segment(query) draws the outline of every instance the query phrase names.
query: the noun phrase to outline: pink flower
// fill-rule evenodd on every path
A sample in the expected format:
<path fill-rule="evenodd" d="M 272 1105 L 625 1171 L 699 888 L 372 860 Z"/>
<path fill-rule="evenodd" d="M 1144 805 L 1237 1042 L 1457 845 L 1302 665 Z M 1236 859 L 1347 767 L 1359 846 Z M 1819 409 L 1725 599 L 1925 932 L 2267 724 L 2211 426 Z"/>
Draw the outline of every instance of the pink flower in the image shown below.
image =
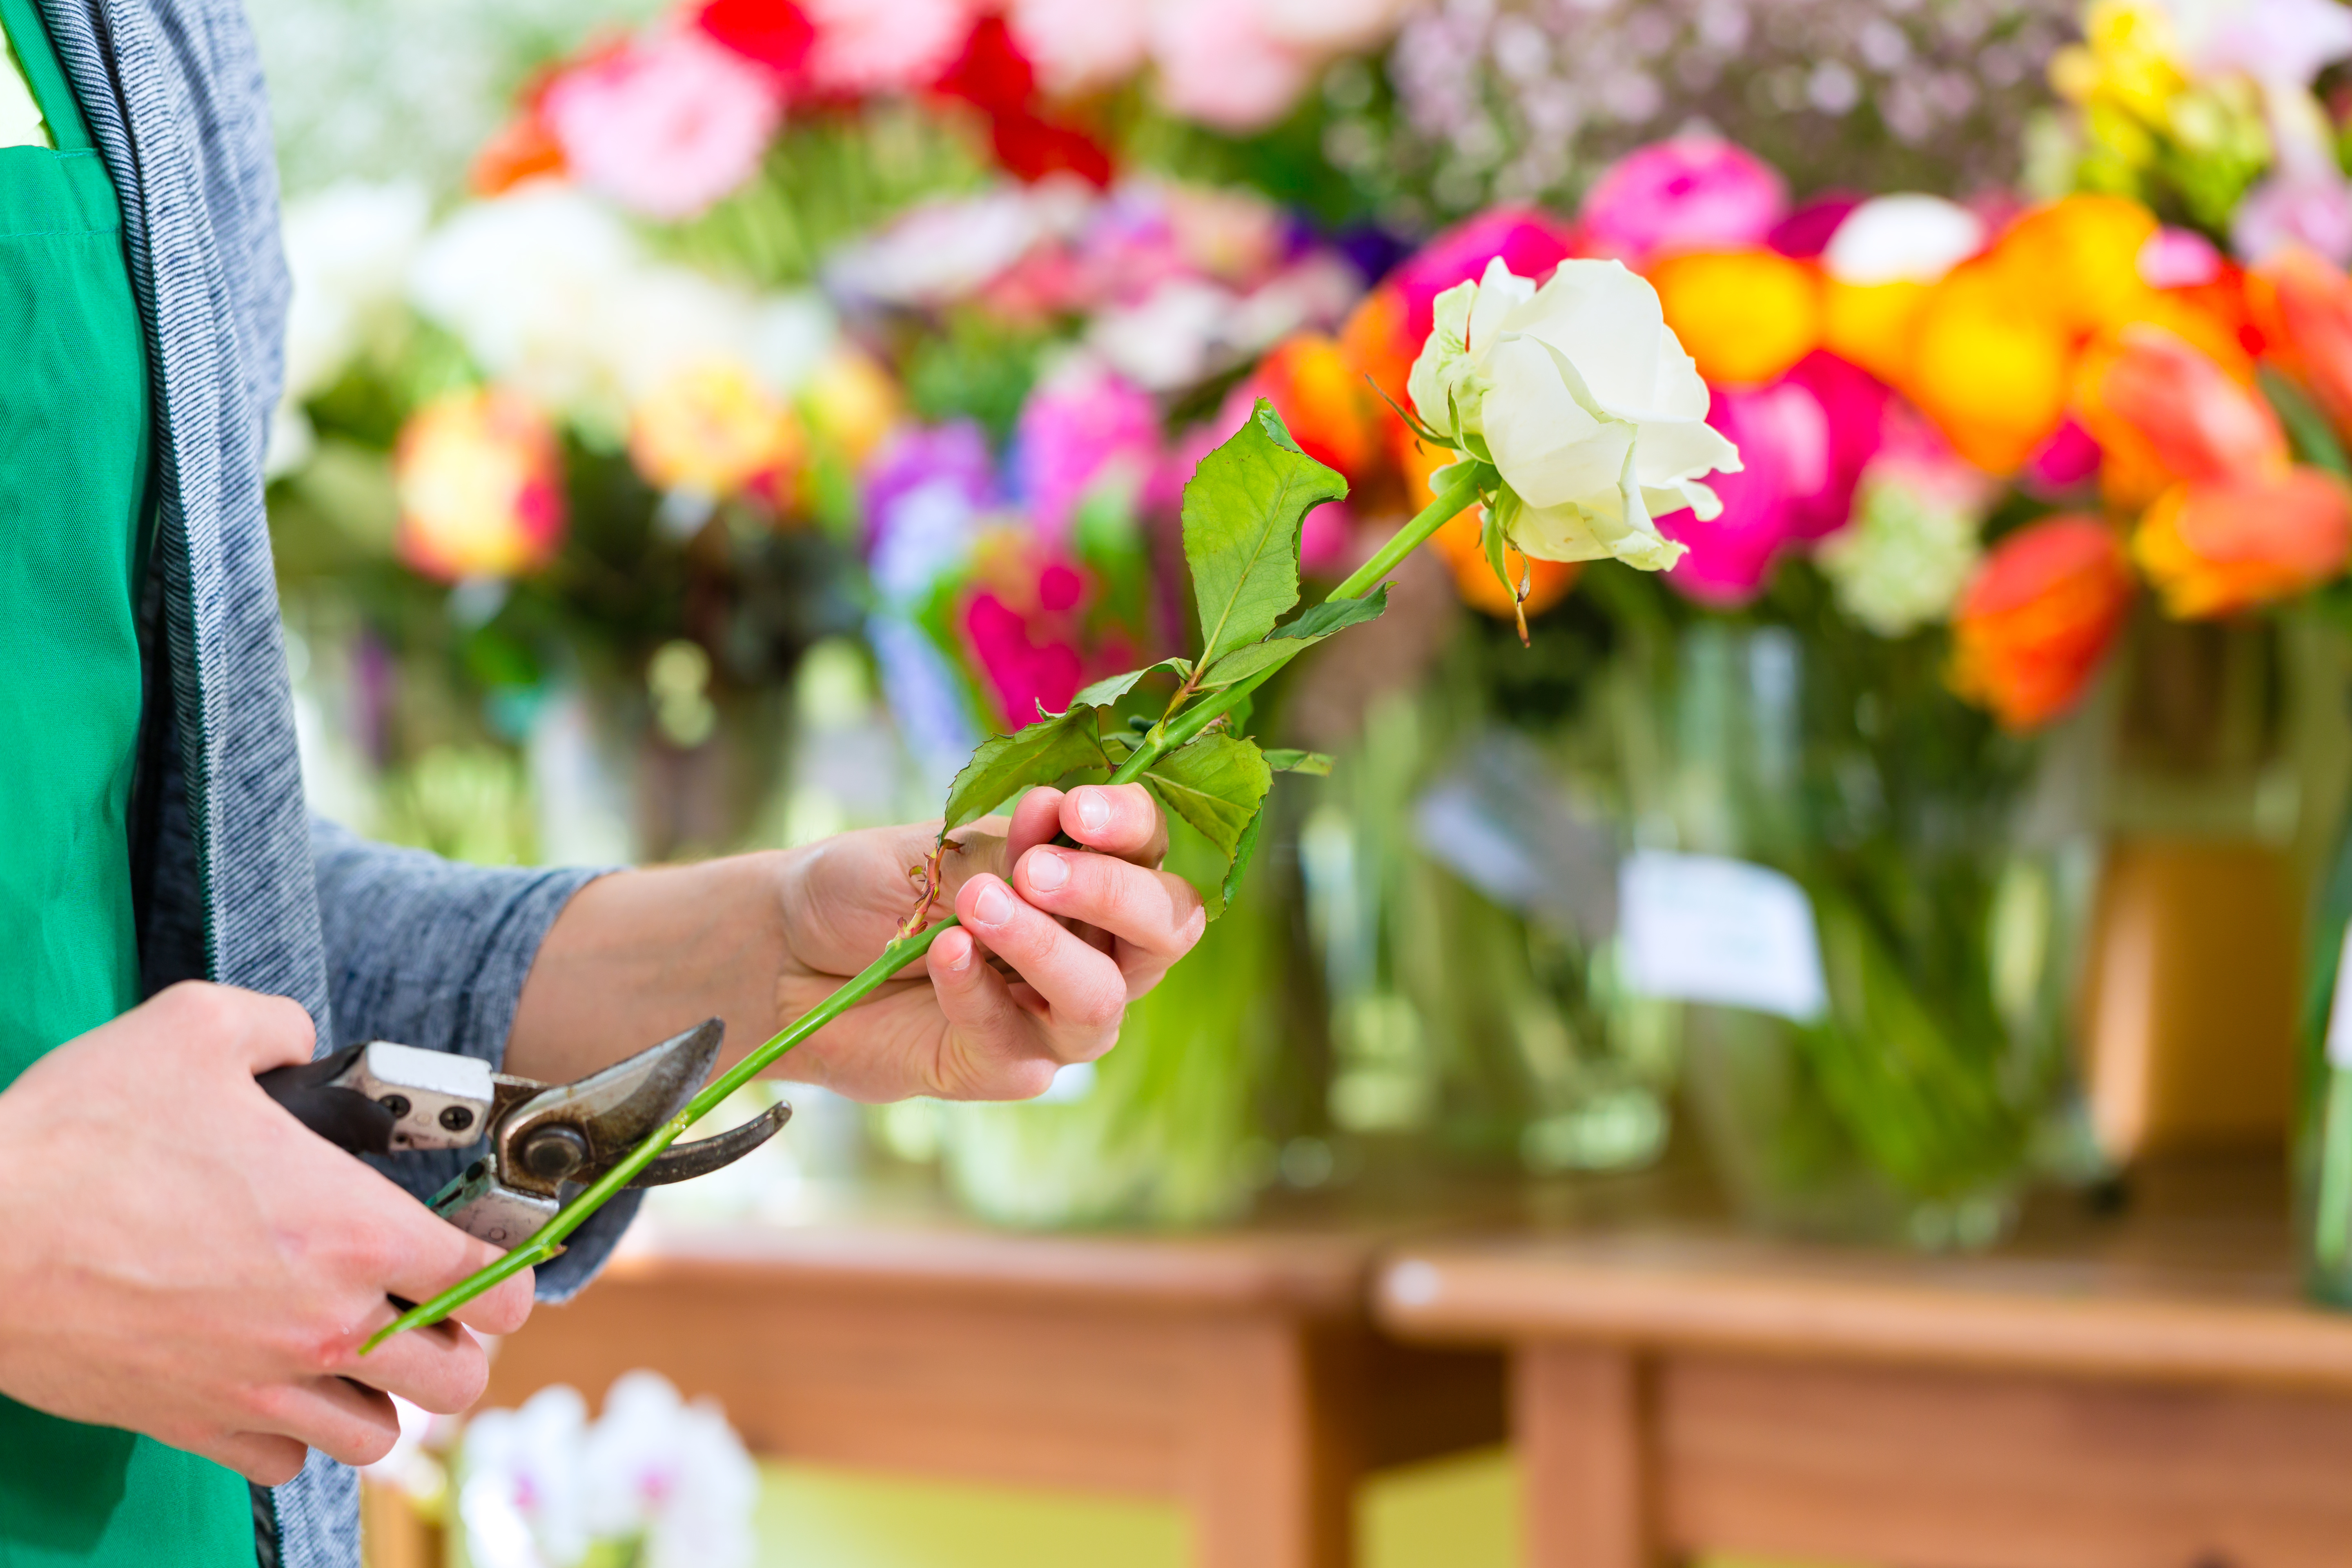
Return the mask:
<path fill-rule="evenodd" d="M 1149 39 L 1150 8 L 1147 0 L 1011 0 L 1005 13 L 1013 42 L 1035 66 L 1041 84 L 1051 93 L 1074 94 L 1116 86 L 1142 68 Z"/>
<path fill-rule="evenodd" d="M 1034 582 L 1013 588 L 1015 598 L 1025 586 L 1033 597 L 1026 613 L 988 587 L 975 594 L 965 611 L 963 629 L 970 650 L 999 702 L 1003 720 L 1015 726 L 1034 721 L 1040 711 L 1064 711 L 1081 683 L 1085 668 L 1081 657 L 1067 634 L 1076 631 L 1076 612 L 1084 595 L 1085 579 L 1069 565 L 1054 561 L 1038 569 Z"/>
<path fill-rule="evenodd" d="M 1307 87 L 1313 62 L 1306 54 L 1273 37 L 1264 26 L 1257 0 L 1187 0 L 1156 7 L 1151 25 L 1151 55 L 1158 72 L 1158 97 L 1168 110 L 1223 131 L 1243 133 L 1261 130 L 1283 119 Z"/>
<path fill-rule="evenodd" d="M 770 73 L 697 29 L 681 29 L 632 41 L 620 49 L 578 65 L 549 85 L 540 109 L 570 168 L 585 184 L 646 216 L 674 220 L 695 216 L 753 174 L 782 110 Z"/>
<path fill-rule="evenodd" d="M 401 558 L 415 570 L 445 582 L 473 576 L 509 576 L 534 570 L 551 559 L 564 534 L 565 509 L 561 452 L 553 429 L 543 414 L 522 395 L 499 387 L 451 392 L 424 405 L 404 424 L 395 448 L 393 468 L 400 511 L 396 547 Z"/>
<path fill-rule="evenodd" d="M 2255 266 L 2293 245 L 2303 244 L 2340 267 L 2352 264 L 2352 187 L 2332 164 L 2311 160 L 2282 164 L 2243 197 L 2231 222 L 2231 245 L 2242 260 Z"/>
<path fill-rule="evenodd" d="M 1594 254 L 1614 257 L 1638 266 L 1657 256 L 1683 250 L 1738 249 L 1763 245 L 1787 211 L 1786 184 L 1773 169 L 1738 147 L 1708 135 L 1683 135 L 1637 150 L 1604 172 L 1587 195 L 1580 216 L 1586 245 Z"/>
<path fill-rule="evenodd" d="M 2103 457 L 2099 445 L 2084 426 L 2069 415 L 2048 441 L 2029 458 L 2020 474 L 2031 492 L 2047 498 L 2054 497 L 2096 475 Z"/>
<path fill-rule="evenodd" d="M 1160 447 L 1158 410 L 1150 397 L 1132 384 L 1098 365 L 1081 363 L 1038 387 L 1024 408 L 1016 430 L 1012 466 L 1014 485 L 1040 537 L 1052 546 L 1066 541 L 1076 506 L 1098 485 L 1107 481 L 1142 485 L 1154 470 Z"/>
<path fill-rule="evenodd" d="M 2141 281 L 2155 289 L 2199 288 L 2221 279 L 2224 260 L 2214 246 L 2202 236 L 2189 230 L 2165 226 L 2147 237 L 2137 256 L 2136 268 Z"/>
<path fill-rule="evenodd" d="M 906 92 L 929 86 L 955 61 L 973 26 L 973 9 L 962 0 L 805 0 L 803 7 L 816 33 L 807 63 L 811 84 L 820 91 L 853 97 L 883 92 Z"/>
<path fill-rule="evenodd" d="M 1390 280 L 1402 295 L 1405 309 L 1404 337 L 1416 353 L 1433 328 L 1433 299 L 1446 289 L 1482 278 L 1489 262 L 1499 257 L 1513 273 L 1540 284 L 1574 248 L 1570 229 L 1538 210 L 1507 206 L 1492 209 L 1440 234 L 1396 268 Z"/>
<path fill-rule="evenodd" d="M 1883 443 L 1890 397 L 1883 386 L 1849 363 L 1818 351 L 1770 385 L 1752 391 L 1716 394 L 1707 421 L 1738 446 L 1745 467 L 1709 480 L 1724 505 L 1720 515 L 1704 522 L 1687 510 L 1660 520 L 1664 532 L 1690 548 L 1668 579 L 1692 598 L 1722 606 L 1743 603 L 1760 590 L 1780 552 L 1791 545 L 1821 539 L 1846 524 L 1858 479 Z"/>

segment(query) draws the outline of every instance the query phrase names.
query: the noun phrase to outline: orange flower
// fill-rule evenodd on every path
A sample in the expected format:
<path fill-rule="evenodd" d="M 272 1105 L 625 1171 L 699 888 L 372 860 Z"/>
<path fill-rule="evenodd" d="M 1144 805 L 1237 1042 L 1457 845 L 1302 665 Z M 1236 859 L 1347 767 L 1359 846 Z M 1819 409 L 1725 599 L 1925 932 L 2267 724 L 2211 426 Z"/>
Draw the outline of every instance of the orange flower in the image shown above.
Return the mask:
<path fill-rule="evenodd" d="M 629 437 L 632 460 L 647 482 L 661 489 L 688 489 L 718 499 L 733 495 L 760 479 L 772 478 L 798 460 L 803 441 L 792 415 L 765 392 L 744 367 L 728 361 L 711 361 L 686 367 L 667 378 L 634 410 Z"/>
<path fill-rule="evenodd" d="M 2125 327 L 2113 344 L 2086 357 L 2080 412 L 2105 450 L 2127 461 L 2153 464 L 2172 479 L 2200 482 L 2237 475 L 2275 472 L 2286 467 L 2290 455 L 2284 432 L 2270 407 L 2213 359 L 2164 327 L 2139 323 Z"/>
<path fill-rule="evenodd" d="M 2085 515 L 2063 515 L 2042 520 L 2009 534 L 1991 549 L 1961 597 L 1954 620 L 1954 655 L 1949 682 L 1961 696 L 1990 710 L 2004 729 L 2028 731 L 2063 713 L 2079 699 L 2120 629 L 2133 591 L 2121 544 L 2103 521 Z"/>
<path fill-rule="evenodd" d="M 1407 337 L 1407 304 L 1400 289 L 1384 284 L 1362 298 L 1340 328 L 1339 345 L 1360 374 L 1366 376 L 1401 405 L 1408 401 L 1407 384 L 1412 363 L 1421 347 Z"/>
<path fill-rule="evenodd" d="M 1812 267 L 1759 247 L 1752 250 L 1685 253 L 1656 263 L 1648 272 L 1668 323 L 1707 382 L 1736 386 L 1762 385 L 1783 374 L 1822 342 L 1822 308 L 1820 279 Z"/>
<path fill-rule="evenodd" d="M 2077 339 L 2116 328 L 2147 314 L 2151 290 L 2137 268 L 2140 251 L 2159 227 L 2154 214 L 2138 203 L 2120 196 L 2075 195 L 2033 208 L 2012 223 L 1995 245 L 1990 259 L 2011 276 L 2014 300 L 2022 308 L 2042 315 Z"/>
<path fill-rule="evenodd" d="M 1381 454 L 1381 431 L 1374 416 L 1380 402 L 1341 342 L 1322 333 L 1304 333 L 1288 339 L 1274 349 L 1262 363 L 1256 377 L 1305 453 L 1359 482 Z"/>
<path fill-rule="evenodd" d="M 2056 432 L 2065 414 L 2074 346 L 2069 331 L 2049 315 L 2032 310 L 2021 294 L 2016 275 L 1994 258 L 1985 258 L 1960 266 L 1932 288 L 1914 328 L 1907 373 L 1900 384 L 1916 407 L 1933 420 L 1964 458 L 1997 475 L 2013 472 Z"/>
<path fill-rule="evenodd" d="M 2167 613 L 2179 618 L 2214 617 L 2285 598 L 2333 578 L 2342 571 L 2352 544 L 2352 506 L 2340 481 L 2312 468 L 2281 468 L 2183 483 L 2165 492 L 2144 515 L 2133 539 L 2133 553 L 2160 595 Z"/>
<path fill-rule="evenodd" d="M 1515 603 L 1515 589 L 1524 583 L 1528 592 L 1524 614 L 1540 614 L 1567 595 L 1579 574 L 1580 564 L 1528 558 L 1516 549 L 1506 549 L 1504 563 L 1513 577 L 1510 587 L 1498 581 L 1484 552 L 1479 509 L 1475 504 L 1465 508 L 1439 528 L 1429 543 L 1453 574 L 1459 596 L 1469 605 L 1496 618 L 1517 618 L 1522 611 Z M 1414 444 L 1404 451 L 1407 495 L 1416 500 L 1433 493 L 1431 476 L 1457 458 L 1454 452 Z"/>
<path fill-rule="evenodd" d="M 1909 361 L 1916 329 L 1932 286 L 1906 279 L 1870 284 L 1851 284 L 1831 278 L 1823 279 L 1822 304 L 1823 345 L 1832 353 L 1864 369 L 1889 384 L 1901 384 Z"/>
<path fill-rule="evenodd" d="M 2341 435 L 2352 440 L 2352 279 L 2310 250 L 2293 246 L 2274 255 L 2257 270 L 2254 295 L 2276 359 L 2302 383 Z"/>
<path fill-rule="evenodd" d="M 400 557 L 419 573 L 448 582 L 471 576 L 515 574 L 545 564 L 561 541 L 565 518 L 560 453 L 552 429 L 534 404 L 510 391 L 489 387 L 446 395 L 421 407 L 403 427 L 394 456 L 394 479 L 400 511 L 396 545 Z"/>

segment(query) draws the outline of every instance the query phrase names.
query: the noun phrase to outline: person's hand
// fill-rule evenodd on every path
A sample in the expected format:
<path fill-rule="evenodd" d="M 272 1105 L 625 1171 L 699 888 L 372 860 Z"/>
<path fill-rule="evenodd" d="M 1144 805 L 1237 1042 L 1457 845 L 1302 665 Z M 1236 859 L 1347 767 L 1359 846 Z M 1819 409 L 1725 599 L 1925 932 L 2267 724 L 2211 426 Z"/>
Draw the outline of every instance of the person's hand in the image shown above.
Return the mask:
<path fill-rule="evenodd" d="M 454 1322 L 399 1335 L 362 1359 L 360 1345 L 395 1314 L 387 1296 L 424 1300 L 499 1258 L 499 1250 L 448 1225 L 371 1168 L 308 1131 L 255 1083 L 257 1072 L 310 1059 L 314 1033 L 309 1016 L 292 1001 L 191 982 L 48 1053 L 0 1094 L 0 1393 L 59 1417 L 132 1430 L 213 1459 L 262 1484 L 282 1484 L 301 1469 L 307 1445 L 352 1465 L 382 1458 L 398 1435 L 391 1392 L 434 1412 L 457 1413 L 480 1395 L 488 1374 L 482 1347 Z M 487 1333 L 511 1332 L 530 1310 L 528 1271 L 460 1310 L 457 1319 Z"/>
<path fill-rule="evenodd" d="M 784 1058 L 782 1074 L 870 1101 L 921 1094 L 955 1099 L 1023 1099 L 1043 1092 L 1059 1066 L 1095 1059 L 1113 1046 L 1127 1003 L 1149 991 L 1199 938 L 1206 921 L 1200 897 L 1182 878 L 1159 869 L 1168 839 L 1157 805 L 1141 785 L 1033 789 L 1009 819 L 989 818 L 955 835 L 962 847 L 943 858 L 943 899 L 962 923 L 934 940 L 921 977 L 896 980 Z M 779 1021 L 803 1015 L 879 952 L 915 902 L 907 869 L 923 862 L 936 826 L 847 833 L 810 847 L 782 891 L 786 956 L 775 988 Z M 1054 846 L 1057 831 L 1096 853 Z"/>
<path fill-rule="evenodd" d="M 1058 1066 L 1096 1058 L 1114 1044 L 1125 1005 L 1147 991 L 1196 942 L 1206 921 L 1200 898 L 1183 879 L 1159 869 L 1167 833 L 1153 798 L 1139 785 L 1030 791 L 1009 819 L 991 818 L 961 830 L 943 865 L 944 900 L 963 924 L 937 937 L 926 958 L 782 1059 L 777 1073 L 872 1102 L 919 1095 L 963 1099 L 1021 1099 L 1043 1092 Z M 882 953 L 918 900 L 908 872 L 926 859 L 937 825 L 850 832 L 800 849 L 612 875 L 590 883 L 572 897 L 544 941 L 523 989 L 507 1057 L 507 1070 L 552 1082 L 575 1079 L 714 1014 L 724 1016 L 731 1060 L 814 1006 Z M 1062 831 L 1085 849 L 1054 847 Z"/>

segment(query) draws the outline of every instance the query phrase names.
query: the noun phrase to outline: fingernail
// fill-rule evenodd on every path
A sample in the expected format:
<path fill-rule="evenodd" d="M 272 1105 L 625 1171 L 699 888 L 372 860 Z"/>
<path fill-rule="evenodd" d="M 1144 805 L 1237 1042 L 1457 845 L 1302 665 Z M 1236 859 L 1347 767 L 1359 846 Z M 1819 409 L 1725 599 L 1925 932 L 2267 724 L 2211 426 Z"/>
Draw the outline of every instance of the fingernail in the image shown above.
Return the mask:
<path fill-rule="evenodd" d="M 1028 859 L 1027 879 L 1033 887 L 1042 891 L 1050 891 L 1061 889 L 1068 879 L 1068 867 L 1064 858 L 1048 850 L 1034 850 Z"/>
<path fill-rule="evenodd" d="M 1112 814 L 1110 804 L 1100 790 L 1088 787 L 1076 791 L 1078 817 L 1081 824 L 1087 830 L 1098 832 L 1109 826 Z"/>
<path fill-rule="evenodd" d="M 968 939 L 952 946 L 948 966 L 952 972 L 961 973 L 968 969 L 971 962 L 974 950 L 973 945 Z"/>
<path fill-rule="evenodd" d="M 1000 926 L 1012 917 L 1013 902 L 1009 895 L 1000 887 L 992 883 L 983 887 L 975 898 L 974 919 L 977 923 L 987 926 Z"/>

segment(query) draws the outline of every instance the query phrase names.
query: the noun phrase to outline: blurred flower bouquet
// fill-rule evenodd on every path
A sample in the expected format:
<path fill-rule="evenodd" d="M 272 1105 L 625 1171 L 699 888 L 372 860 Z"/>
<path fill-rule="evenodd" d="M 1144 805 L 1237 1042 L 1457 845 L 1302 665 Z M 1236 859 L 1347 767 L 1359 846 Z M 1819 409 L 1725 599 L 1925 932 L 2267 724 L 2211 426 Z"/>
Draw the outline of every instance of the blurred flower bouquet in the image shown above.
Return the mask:
<path fill-rule="evenodd" d="M 601 1415 L 592 1421 L 582 1395 L 566 1385 L 543 1388 L 516 1410 L 482 1411 L 466 1423 L 458 1465 L 457 1514 L 467 1558 L 478 1568 L 749 1568 L 757 1551 L 752 1523 L 759 1486 L 758 1469 L 714 1400 L 684 1403 L 674 1386 L 656 1373 L 625 1373 L 607 1393 Z"/>

